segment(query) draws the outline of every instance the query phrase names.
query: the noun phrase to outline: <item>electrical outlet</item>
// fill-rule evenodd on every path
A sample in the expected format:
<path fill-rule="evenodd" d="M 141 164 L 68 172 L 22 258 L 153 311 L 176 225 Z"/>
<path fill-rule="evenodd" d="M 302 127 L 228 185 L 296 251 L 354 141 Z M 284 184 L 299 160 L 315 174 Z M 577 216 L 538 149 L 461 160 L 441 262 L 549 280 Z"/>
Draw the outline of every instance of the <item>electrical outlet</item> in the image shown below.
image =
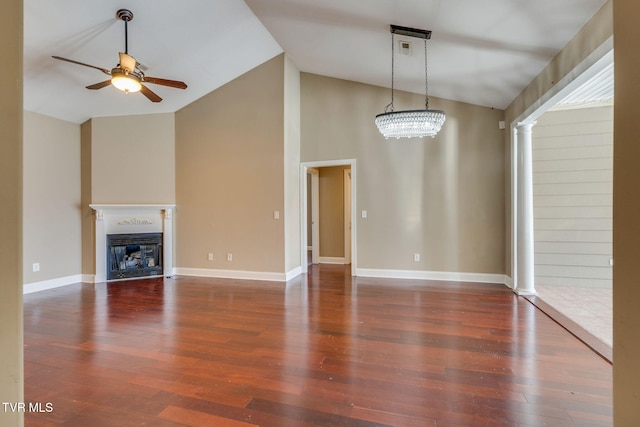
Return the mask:
<path fill-rule="evenodd" d="M 362 210 L 361 215 L 362 218 L 365 219 L 366 219 L 368 214 L 366 210 Z"/>
<path fill-rule="evenodd" d="M 227 261 L 232 261 L 233 257 L 231 253 L 228 253 L 227 256 Z"/>
<path fill-rule="evenodd" d="M 414 260 L 415 262 L 419 262 L 420 260 L 420 255 L 419 253 L 415 253 L 414 256 Z"/>
<path fill-rule="evenodd" d="M 32 267 L 33 271 L 33 272 L 37 272 L 40 271 L 40 264 L 38 263 L 33 263 Z"/>
<path fill-rule="evenodd" d="M 280 218 L 280 212 L 278 211 L 274 211 L 274 219 L 276 219 L 276 220 Z"/>
<path fill-rule="evenodd" d="M 209 253 L 208 255 L 208 259 L 209 261 L 213 261 L 214 259 L 213 253 Z"/>

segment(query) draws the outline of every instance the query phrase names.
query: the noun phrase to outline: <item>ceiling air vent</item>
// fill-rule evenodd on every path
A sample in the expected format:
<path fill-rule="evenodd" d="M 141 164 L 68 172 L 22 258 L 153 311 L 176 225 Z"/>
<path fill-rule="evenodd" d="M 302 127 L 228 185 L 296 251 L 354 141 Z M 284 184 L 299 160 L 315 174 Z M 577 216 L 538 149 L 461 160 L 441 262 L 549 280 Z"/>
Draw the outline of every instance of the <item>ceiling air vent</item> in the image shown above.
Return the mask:
<path fill-rule="evenodd" d="M 412 43 L 409 41 L 403 40 L 399 40 L 399 52 L 404 55 L 411 55 L 412 47 Z"/>

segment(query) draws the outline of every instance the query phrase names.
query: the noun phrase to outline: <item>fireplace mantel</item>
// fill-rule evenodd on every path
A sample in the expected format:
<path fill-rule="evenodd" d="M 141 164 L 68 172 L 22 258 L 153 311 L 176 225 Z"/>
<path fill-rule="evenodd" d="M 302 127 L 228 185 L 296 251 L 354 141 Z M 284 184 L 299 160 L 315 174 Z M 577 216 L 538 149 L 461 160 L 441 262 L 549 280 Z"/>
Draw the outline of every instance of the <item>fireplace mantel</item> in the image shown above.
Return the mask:
<path fill-rule="evenodd" d="M 90 206 L 95 212 L 95 282 L 103 282 L 107 280 L 107 255 L 106 250 L 108 234 L 150 233 L 157 232 L 163 232 L 163 254 L 164 276 L 173 276 L 173 211 L 176 205 L 166 204 L 90 204 Z"/>

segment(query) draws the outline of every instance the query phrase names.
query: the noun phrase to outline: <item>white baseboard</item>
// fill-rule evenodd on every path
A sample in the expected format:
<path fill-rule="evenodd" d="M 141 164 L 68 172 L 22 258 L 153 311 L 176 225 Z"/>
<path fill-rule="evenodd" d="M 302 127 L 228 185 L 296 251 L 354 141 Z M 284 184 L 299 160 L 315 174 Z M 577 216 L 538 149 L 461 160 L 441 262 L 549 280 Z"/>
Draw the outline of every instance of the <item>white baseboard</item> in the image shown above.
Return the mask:
<path fill-rule="evenodd" d="M 95 275 L 91 274 L 82 274 L 81 276 L 82 280 L 80 280 L 84 283 L 95 283 Z"/>
<path fill-rule="evenodd" d="M 324 264 L 345 264 L 345 258 L 343 257 L 324 257 L 320 256 L 319 259 L 319 263 Z"/>
<path fill-rule="evenodd" d="M 70 276 L 31 283 L 23 285 L 23 294 L 28 294 L 45 290 L 48 290 L 60 287 L 78 283 L 83 282 L 87 282 L 86 278 L 91 276 L 79 274 Z M 92 279 L 89 283 L 93 283 Z"/>
<path fill-rule="evenodd" d="M 302 274 L 302 266 L 299 266 L 286 273 L 286 281 L 292 280 L 294 278 Z"/>
<path fill-rule="evenodd" d="M 233 279 L 252 280 L 275 281 L 285 282 L 301 274 L 302 268 L 298 267 L 286 273 L 249 271 L 233 270 L 207 269 L 197 268 L 186 268 L 177 267 L 173 269 L 176 275 L 204 277 Z"/>
<path fill-rule="evenodd" d="M 302 273 L 302 267 L 299 266 L 286 273 L 257 272 L 245 271 L 223 270 L 198 269 L 180 268 L 174 268 L 171 273 L 165 272 L 165 276 L 169 277 L 173 275 L 198 276 L 204 277 L 227 278 L 253 280 L 278 281 L 284 282 L 292 279 L 298 276 Z M 47 290 L 78 283 L 95 283 L 95 275 L 85 274 L 76 275 L 26 284 L 23 285 L 23 294 L 27 294 Z"/>
<path fill-rule="evenodd" d="M 513 279 L 511 276 L 505 275 L 504 274 L 505 280 L 504 284 L 511 289 L 514 289 L 514 284 Z"/>
<path fill-rule="evenodd" d="M 508 276 L 501 274 L 470 273 L 458 272 L 425 271 L 411 270 L 372 269 L 371 269 L 359 268 L 356 271 L 356 276 L 363 277 L 388 278 L 401 279 L 411 279 L 445 281 L 469 282 L 482 283 L 496 283 L 508 286 Z"/>
<path fill-rule="evenodd" d="M 383 269 L 370 269 L 358 268 L 355 276 L 365 277 L 432 280 L 443 281 L 456 281 L 486 283 L 499 283 L 513 289 L 513 281 L 511 277 L 501 274 L 465 273 L 449 272 Z M 302 267 L 299 266 L 286 273 L 207 269 L 187 268 L 174 268 L 171 275 L 197 276 L 202 277 L 273 281 L 286 282 L 302 274 Z M 23 285 L 23 293 L 26 294 L 60 287 L 78 283 L 95 283 L 95 275 L 79 274 L 75 275 L 27 284 Z M 344 258 L 340 258 L 341 262 L 327 262 L 340 264 L 344 262 Z M 337 258 L 330 258 L 331 261 Z"/>
<path fill-rule="evenodd" d="M 517 295 L 522 296 L 536 296 L 539 294 L 535 291 L 523 291 L 516 289 L 514 291 Z"/>

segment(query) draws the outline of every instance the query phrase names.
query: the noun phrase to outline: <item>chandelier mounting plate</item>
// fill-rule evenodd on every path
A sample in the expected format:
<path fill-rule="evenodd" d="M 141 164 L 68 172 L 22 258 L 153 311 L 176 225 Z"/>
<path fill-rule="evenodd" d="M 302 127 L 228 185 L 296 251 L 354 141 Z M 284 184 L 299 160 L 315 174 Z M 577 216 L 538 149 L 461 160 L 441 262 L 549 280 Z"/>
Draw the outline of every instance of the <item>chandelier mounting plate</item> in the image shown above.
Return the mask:
<path fill-rule="evenodd" d="M 431 38 L 431 31 L 429 30 L 418 29 L 407 27 L 395 25 L 391 24 L 390 27 L 390 31 L 392 34 L 396 34 L 418 38 L 427 40 Z"/>

